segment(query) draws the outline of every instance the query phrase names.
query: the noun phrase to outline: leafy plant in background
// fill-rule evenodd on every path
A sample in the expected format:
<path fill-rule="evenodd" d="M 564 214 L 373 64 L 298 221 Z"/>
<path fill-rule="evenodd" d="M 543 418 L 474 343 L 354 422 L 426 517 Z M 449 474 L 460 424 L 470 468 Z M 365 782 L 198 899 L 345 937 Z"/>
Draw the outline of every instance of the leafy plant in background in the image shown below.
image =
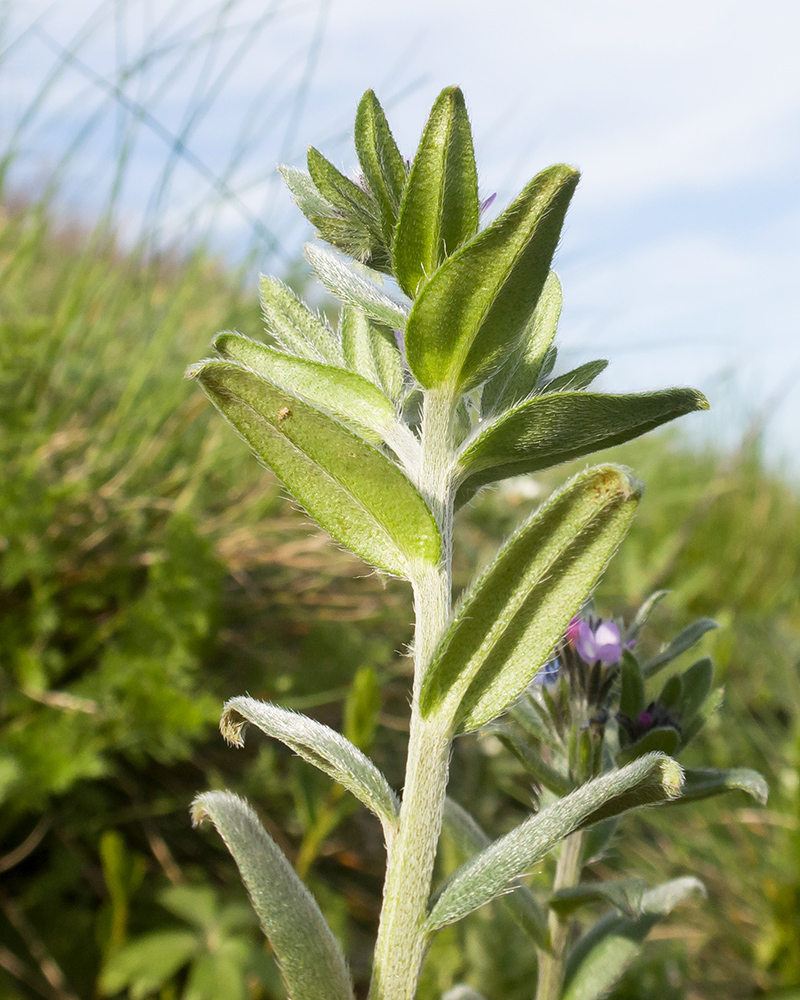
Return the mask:
<path fill-rule="evenodd" d="M 621 466 L 601 465 L 577 474 L 514 533 L 454 609 L 452 597 L 453 514 L 485 484 L 541 470 L 624 441 L 707 404 L 690 388 L 615 396 L 586 390 L 606 363 L 599 360 L 552 379 L 561 291 L 550 265 L 578 175 L 570 166 L 554 166 L 537 175 L 510 206 L 483 230 L 471 131 L 462 94 L 450 87 L 436 100 L 412 164 L 407 169 L 376 97 L 368 91 L 358 109 L 354 137 L 363 178 L 352 182 L 312 147 L 306 174 L 286 167 L 282 172 L 300 207 L 336 252 L 309 245 L 306 256 L 323 284 L 343 301 L 336 333 L 278 281 L 265 277 L 261 290 L 269 344 L 224 332 L 214 342 L 220 358 L 200 362 L 190 370 L 218 409 L 330 535 L 379 570 L 412 583 L 416 616 L 410 738 L 402 802 L 358 746 L 317 721 L 248 697 L 233 698 L 225 707 L 221 730 L 234 745 L 253 724 L 328 774 L 374 812 L 383 828 L 388 864 L 369 996 L 374 1000 L 412 1000 L 425 953 L 436 933 L 505 893 L 540 955 L 537 1000 L 599 997 L 614 985 L 652 925 L 699 884 L 691 877 L 656 886 L 581 883 L 588 847 L 626 810 L 744 787 L 763 798 L 763 784 L 751 772 L 683 771 L 673 758 L 716 706 L 707 659 L 671 678 L 655 698 L 645 694 L 645 681 L 703 633 L 708 623 L 693 625 L 656 659 L 640 664 L 631 649 L 646 608 L 623 643 L 617 626 L 578 615 L 631 523 L 642 489 Z M 354 994 L 344 955 L 316 903 L 249 805 L 231 792 L 207 792 L 195 799 L 194 820 L 211 819 L 236 860 L 293 1000 L 346 1000 Z M 445 794 L 453 739 L 493 726 L 526 762 L 542 790 L 541 809 L 494 842 Z M 561 847 L 552 895 L 545 905 L 517 881 L 550 852 Z M 465 861 L 441 886 L 433 887 L 435 857 L 443 823 L 463 850 Z M 600 898 L 615 908 L 573 943 L 566 923 L 570 912 Z"/>

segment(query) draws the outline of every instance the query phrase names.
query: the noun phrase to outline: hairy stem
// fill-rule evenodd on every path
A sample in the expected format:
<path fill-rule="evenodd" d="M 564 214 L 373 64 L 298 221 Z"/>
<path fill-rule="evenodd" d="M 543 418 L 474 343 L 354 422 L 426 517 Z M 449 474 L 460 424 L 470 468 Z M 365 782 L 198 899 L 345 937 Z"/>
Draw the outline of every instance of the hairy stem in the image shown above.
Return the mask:
<path fill-rule="evenodd" d="M 453 461 L 450 431 L 452 404 L 443 394 L 426 393 L 422 438 L 422 456 L 419 485 L 437 520 L 444 545 L 439 566 L 421 570 L 413 580 L 416 618 L 414 646 L 415 672 L 407 767 L 398 830 L 388 863 L 370 995 L 370 1000 L 413 1000 L 427 943 L 424 926 L 446 790 L 451 742 L 450 732 L 437 721 L 422 719 L 418 703 L 419 689 L 427 666 L 451 614 L 452 491 L 451 472 Z"/>
<path fill-rule="evenodd" d="M 548 921 L 548 934 L 551 946 L 550 952 L 539 951 L 539 967 L 536 1000 L 558 1000 L 562 993 L 567 954 L 569 927 L 569 918 L 560 916 L 551 909 Z M 553 887 L 554 891 L 575 886 L 580 880 L 584 842 L 584 834 L 580 832 L 571 835 L 563 842 L 560 853 Z"/>

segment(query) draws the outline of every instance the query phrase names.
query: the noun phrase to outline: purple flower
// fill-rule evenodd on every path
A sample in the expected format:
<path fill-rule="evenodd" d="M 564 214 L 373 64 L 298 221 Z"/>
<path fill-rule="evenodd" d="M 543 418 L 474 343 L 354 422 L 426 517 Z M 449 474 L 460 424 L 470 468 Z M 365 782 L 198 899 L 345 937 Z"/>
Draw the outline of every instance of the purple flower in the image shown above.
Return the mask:
<path fill-rule="evenodd" d="M 619 628 L 614 622 L 601 620 L 594 628 L 589 622 L 576 618 L 570 622 L 566 632 L 566 637 L 580 657 L 588 664 L 593 664 L 599 661 L 605 665 L 617 664 L 622 658 L 623 646 Z"/>

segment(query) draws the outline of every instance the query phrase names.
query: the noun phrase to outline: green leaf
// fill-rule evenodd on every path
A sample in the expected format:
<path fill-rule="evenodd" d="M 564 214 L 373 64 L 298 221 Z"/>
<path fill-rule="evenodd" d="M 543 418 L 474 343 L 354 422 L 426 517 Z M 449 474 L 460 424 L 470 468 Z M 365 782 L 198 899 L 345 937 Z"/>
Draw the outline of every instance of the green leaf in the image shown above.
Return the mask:
<path fill-rule="evenodd" d="M 708 618 L 701 618 L 696 621 L 681 631 L 676 638 L 667 645 L 655 656 L 646 662 L 643 666 L 644 677 L 650 677 L 697 643 L 706 633 L 719 627 L 718 623 Z"/>
<path fill-rule="evenodd" d="M 524 402 L 492 423 L 465 448 L 458 461 L 462 483 L 457 502 L 462 503 L 473 495 L 480 486 L 509 477 L 539 471 L 634 438 L 668 421 L 697 409 L 707 409 L 707 404 L 703 395 L 691 389 L 672 389 L 655 392 L 620 395 L 579 392 L 545 394 Z"/>
<path fill-rule="evenodd" d="M 481 405 L 483 416 L 504 412 L 534 393 L 543 371 L 545 359 L 550 355 L 553 359 L 549 370 L 555 362 L 555 351 L 551 351 L 562 307 L 562 294 L 560 282 L 555 272 L 550 271 L 525 332 L 521 339 L 521 349 L 513 353 L 485 385 L 482 392 Z"/>
<path fill-rule="evenodd" d="M 373 565 L 398 575 L 407 577 L 418 564 L 436 564 L 440 551 L 440 539 L 434 518 L 413 485 L 388 458 L 329 417 L 276 388 L 248 370 L 229 362 L 208 362 L 194 368 L 190 374 L 198 380 L 216 406 L 315 519 L 337 540 Z"/>
<path fill-rule="evenodd" d="M 479 203 L 476 166 L 470 125 L 462 92 L 455 86 L 442 91 L 433 106 L 408 178 L 396 228 L 393 252 L 394 273 L 401 287 L 410 297 L 415 298 L 421 286 L 430 279 L 442 262 L 477 232 L 479 221 Z"/>
<path fill-rule="evenodd" d="M 743 768 L 726 770 L 710 769 L 686 769 L 685 774 L 685 783 L 680 801 L 694 801 L 738 789 L 747 793 L 762 805 L 766 805 L 770 788 L 763 776 L 756 771 Z"/>
<path fill-rule="evenodd" d="M 669 755 L 674 754 L 679 747 L 680 735 L 676 729 L 670 726 L 655 727 L 635 742 L 620 751 L 617 755 L 616 760 L 618 765 L 623 765 L 653 751 L 660 751 Z"/>
<path fill-rule="evenodd" d="M 207 818 L 213 823 L 234 858 L 264 931 L 276 956 L 287 991 L 294 1000 L 353 1000 L 352 985 L 342 952 L 317 904 L 277 846 L 264 829 L 251 807 L 242 799 L 230 792 L 210 792 L 197 796 L 192 807 L 193 822 L 198 824 Z"/>
<path fill-rule="evenodd" d="M 636 640 L 647 622 L 651 613 L 657 604 L 665 597 L 669 594 L 669 590 L 662 589 L 652 593 L 639 608 L 633 621 L 627 630 L 625 636 L 625 641 Z"/>
<path fill-rule="evenodd" d="M 321 195 L 309 174 L 290 166 L 279 165 L 278 169 L 303 214 L 310 219 L 327 216 L 333 218 L 338 217 L 337 209 Z"/>
<path fill-rule="evenodd" d="M 629 650 L 623 648 L 621 671 L 621 689 L 619 711 L 635 722 L 645 707 L 645 690 L 640 667 L 636 658 Z"/>
<path fill-rule="evenodd" d="M 373 91 L 369 89 L 363 96 L 357 110 L 354 135 L 355 145 L 361 168 L 370 191 L 379 207 L 384 237 L 388 243 L 392 242 L 399 209 L 407 177 L 405 163 L 393 137 L 383 110 Z"/>
<path fill-rule="evenodd" d="M 376 321 L 393 328 L 404 330 L 408 315 L 406 307 L 386 294 L 378 280 L 380 276 L 363 266 L 356 269 L 345 262 L 339 255 L 313 244 L 305 244 L 304 255 L 323 284 L 345 303 L 359 308 Z"/>
<path fill-rule="evenodd" d="M 397 422 L 393 404 L 373 383 L 355 372 L 293 356 L 273 349 L 235 333 L 223 332 L 214 339 L 214 346 L 224 358 L 240 362 L 267 380 L 274 386 L 333 416 L 356 431 L 372 444 L 380 444 L 386 437 L 387 431 Z"/>
<path fill-rule="evenodd" d="M 576 477 L 536 512 L 531 519 L 515 533 L 463 602 L 432 659 L 421 688 L 420 705 L 424 716 L 442 712 L 452 718 L 455 732 L 473 730 L 498 715 L 521 693 L 550 654 L 606 566 L 631 522 L 640 494 L 620 467 L 600 465 Z"/>
<path fill-rule="evenodd" d="M 497 720 L 483 729 L 495 735 L 502 743 L 524 766 L 534 781 L 561 796 L 568 794 L 576 786 L 569 778 L 544 761 L 528 732 L 520 733 L 516 727 L 512 728 Z M 518 702 L 509 709 L 509 715 L 515 719 Z M 536 719 L 532 711 L 528 719 Z M 537 733 L 544 727 L 537 727 Z"/>
<path fill-rule="evenodd" d="M 492 841 L 469 813 L 452 799 L 448 797 L 445 802 L 443 818 L 443 831 L 452 841 L 464 862 L 489 847 Z M 531 890 L 527 886 L 519 885 L 514 892 L 504 895 L 501 900 L 512 917 L 540 948 L 547 949 L 547 935 L 546 920 Z"/>
<path fill-rule="evenodd" d="M 670 677 L 665 684 L 657 699 L 658 702 L 666 708 L 676 708 L 682 700 L 683 685 L 682 676 L 678 673 Z"/>
<path fill-rule="evenodd" d="M 223 997 L 227 1000 L 249 1000 L 252 994 L 247 987 L 246 974 L 247 970 L 242 960 L 245 956 L 216 951 L 215 952 L 199 956 L 198 960 L 194 963 L 185 988 L 181 996 L 181 1000 L 219 1000 Z"/>
<path fill-rule="evenodd" d="M 643 879 L 633 878 L 593 883 L 582 883 L 576 886 L 562 889 L 554 893 L 549 900 L 549 906 L 562 916 L 568 916 L 584 905 L 598 903 L 608 903 L 629 917 L 636 917 L 640 915 L 644 893 L 648 885 Z"/>
<path fill-rule="evenodd" d="M 213 928 L 219 919 L 219 909 L 216 891 L 210 886 L 173 885 L 158 894 L 159 903 L 172 914 L 206 932 Z"/>
<path fill-rule="evenodd" d="M 688 721 L 699 711 L 711 691 L 713 683 L 713 661 L 708 657 L 704 657 L 695 663 L 682 674 L 682 696 L 680 710 L 681 717 L 684 722 Z"/>
<path fill-rule="evenodd" d="M 406 333 L 406 351 L 410 368 L 424 388 L 448 388 L 450 392 L 465 391 L 482 383 L 517 349 L 531 319 L 546 280 L 567 207 L 579 176 L 573 168 L 559 165 L 540 173 L 503 214 L 459 251 L 445 261 L 424 287 L 411 312 Z"/>
<path fill-rule="evenodd" d="M 374 323 L 361 308 L 345 305 L 342 310 L 340 321 L 340 335 L 345 361 L 350 368 L 374 384 L 394 402 L 399 402 L 404 388 L 404 377 L 402 360 L 394 332 L 389 326 Z"/>
<path fill-rule="evenodd" d="M 574 831 L 634 807 L 669 801 L 680 793 L 682 773 L 678 763 L 661 754 L 652 754 L 623 768 L 590 781 L 500 838 L 457 870 L 444 886 L 432 907 L 426 925 L 433 930 L 457 921 L 506 891 L 515 880 L 530 872 L 535 864 Z"/>
<path fill-rule="evenodd" d="M 542 393 L 550 393 L 583 390 L 603 372 L 608 366 L 608 360 L 594 360 L 586 363 L 574 369 L 555 378 L 542 387 Z"/>
<path fill-rule="evenodd" d="M 260 296 L 266 330 L 281 348 L 289 353 L 312 360 L 341 367 L 344 362 L 341 347 L 333 331 L 304 305 L 291 289 L 276 279 L 262 275 L 260 279 Z"/>
<path fill-rule="evenodd" d="M 139 1000 L 154 992 L 176 972 L 196 955 L 200 947 L 200 939 L 194 932 L 179 930 L 150 933 L 125 944 L 110 956 L 100 978 L 100 990 L 105 995 L 114 995 L 127 987 L 131 1000 Z"/>
<path fill-rule="evenodd" d="M 642 900 L 642 915 L 634 920 L 611 913 L 600 919 L 579 941 L 570 954 L 567 966 L 565 986 L 561 1000 L 596 1000 L 605 997 L 633 962 L 651 929 L 678 904 L 692 894 L 705 892 L 702 884 L 695 878 L 683 877 L 644 893 Z"/>
<path fill-rule="evenodd" d="M 308 167 L 313 183 L 325 201 L 334 207 L 338 217 L 331 217 L 329 213 L 309 216 L 321 237 L 354 259 L 386 273 L 391 273 L 391 250 L 382 233 L 380 208 L 370 194 L 343 174 L 318 151 L 312 147 L 308 151 Z"/>
<path fill-rule="evenodd" d="M 708 720 L 718 711 L 724 701 L 724 688 L 717 688 L 708 696 L 695 714 L 689 720 L 684 720 L 681 733 L 681 746 L 686 747 L 700 731 Z"/>
<path fill-rule="evenodd" d="M 379 770 L 360 750 L 336 731 L 303 715 L 248 697 L 236 697 L 226 702 L 220 725 L 223 736 L 235 746 L 244 746 L 243 731 L 248 723 L 255 725 L 265 733 L 289 746 L 294 752 L 323 771 L 346 788 L 368 807 L 381 820 L 387 844 L 392 844 L 399 808 L 396 796 Z"/>
<path fill-rule="evenodd" d="M 368 193 L 343 174 L 314 147 L 308 147 L 307 162 L 309 173 L 315 186 L 324 200 L 330 204 L 347 218 L 357 219 L 370 229 L 375 228 L 379 236 L 376 214 L 376 205 Z"/>

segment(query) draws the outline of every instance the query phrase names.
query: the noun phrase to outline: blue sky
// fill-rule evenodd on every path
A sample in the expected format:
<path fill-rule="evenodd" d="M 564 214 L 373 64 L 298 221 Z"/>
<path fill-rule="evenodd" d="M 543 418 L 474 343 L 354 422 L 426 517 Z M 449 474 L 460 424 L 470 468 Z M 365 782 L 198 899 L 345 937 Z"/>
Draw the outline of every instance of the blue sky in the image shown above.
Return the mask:
<path fill-rule="evenodd" d="M 613 390 L 693 383 L 708 393 L 714 412 L 687 420 L 692 431 L 731 442 L 761 412 L 769 412 L 770 455 L 800 470 L 800 307 L 800 58 L 800 5 L 790 1 L 558 0 L 474 4 L 441 0 L 238 3 L 218 22 L 219 4 L 204 0 L 180 4 L 133 0 L 125 4 L 11 2 L 5 42 L 17 41 L 0 66 L 0 126 L 11 129 L 64 47 L 81 61 L 64 65 L 35 122 L 18 137 L 17 179 L 24 183 L 47 178 L 80 128 L 86 135 L 63 172 L 62 192 L 79 211 L 97 210 L 122 147 L 130 157 L 120 199 L 120 223 L 134 235 L 149 208 L 167 237 L 186 240 L 210 232 L 216 244 L 234 257 L 252 245 L 247 212 L 280 234 L 286 256 L 308 235 L 275 180 L 275 161 L 302 163 L 305 147 L 312 142 L 347 171 L 356 163 L 347 134 L 358 98 L 371 85 L 386 104 L 401 148 L 412 153 L 431 102 L 443 85 L 461 84 L 470 108 L 484 195 L 496 191 L 500 208 L 539 168 L 562 159 L 584 171 L 556 261 L 566 291 L 561 340 L 565 363 L 606 355 L 612 362 L 603 384 Z M 179 159 L 156 208 L 154 198 L 169 146 L 156 127 L 186 134 L 187 146 L 209 171 L 224 176 L 235 198 L 219 197 L 197 165 Z M 256 263 L 276 271 L 282 264 L 261 245 Z M 100 80 L 117 85 L 128 105 L 110 97 Z M 213 24 L 225 29 L 215 48 L 208 42 Z M 186 112 L 205 100 L 208 105 L 194 123 Z M 148 64 L 136 67 L 136 53 L 151 50 Z M 136 116 L 137 105 L 148 107 L 153 121 Z M 83 42 L 75 36 L 93 18 Z"/>

